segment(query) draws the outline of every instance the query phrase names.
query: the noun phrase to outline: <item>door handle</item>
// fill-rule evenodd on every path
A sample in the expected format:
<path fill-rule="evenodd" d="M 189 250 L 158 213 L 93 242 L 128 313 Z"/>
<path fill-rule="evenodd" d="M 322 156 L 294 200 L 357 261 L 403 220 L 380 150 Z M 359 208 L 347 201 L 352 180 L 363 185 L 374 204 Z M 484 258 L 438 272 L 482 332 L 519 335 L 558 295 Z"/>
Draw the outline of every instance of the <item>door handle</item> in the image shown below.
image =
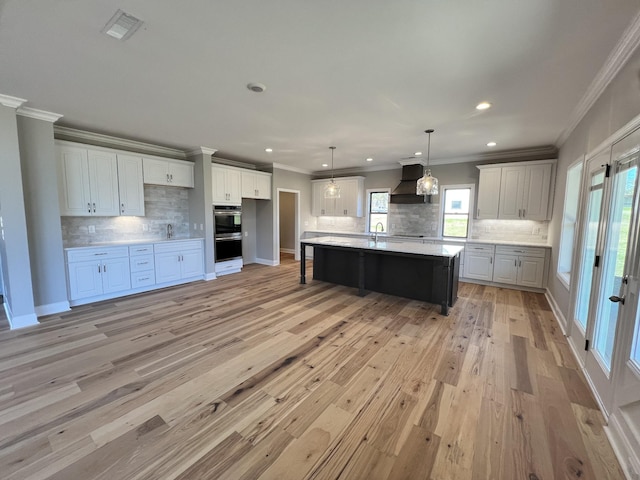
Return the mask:
<path fill-rule="evenodd" d="M 623 306 L 625 302 L 625 297 L 624 295 L 621 297 L 614 295 L 613 295 L 609 297 L 609 299 L 610 301 L 616 303 L 621 303 Z"/>

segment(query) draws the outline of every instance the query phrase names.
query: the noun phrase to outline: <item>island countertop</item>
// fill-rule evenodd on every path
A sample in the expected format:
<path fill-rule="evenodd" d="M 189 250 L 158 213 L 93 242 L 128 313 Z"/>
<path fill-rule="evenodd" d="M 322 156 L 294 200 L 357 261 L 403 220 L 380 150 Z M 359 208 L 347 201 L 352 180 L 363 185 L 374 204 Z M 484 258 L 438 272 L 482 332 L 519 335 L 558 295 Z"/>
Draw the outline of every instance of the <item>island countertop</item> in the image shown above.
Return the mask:
<path fill-rule="evenodd" d="M 464 247 L 460 245 L 434 244 L 425 244 L 409 242 L 387 242 L 382 238 L 375 242 L 374 240 L 362 238 L 353 238 L 333 236 L 311 238 L 302 240 L 301 243 L 311 246 L 341 247 L 354 249 L 392 253 L 444 257 L 454 257 L 462 251 Z"/>

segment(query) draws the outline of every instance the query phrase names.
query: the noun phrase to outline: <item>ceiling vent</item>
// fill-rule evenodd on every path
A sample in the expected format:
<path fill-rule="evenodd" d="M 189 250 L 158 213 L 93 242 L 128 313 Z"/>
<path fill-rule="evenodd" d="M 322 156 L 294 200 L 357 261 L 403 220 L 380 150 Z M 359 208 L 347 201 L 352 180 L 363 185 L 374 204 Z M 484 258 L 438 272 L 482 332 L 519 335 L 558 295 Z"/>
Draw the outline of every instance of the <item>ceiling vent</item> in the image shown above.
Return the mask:
<path fill-rule="evenodd" d="M 102 30 L 102 32 L 110 36 L 123 41 L 128 39 L 136 32 L 143 22 L 134 16 L 130 15 L 119 9 L 109 21 Z"/>

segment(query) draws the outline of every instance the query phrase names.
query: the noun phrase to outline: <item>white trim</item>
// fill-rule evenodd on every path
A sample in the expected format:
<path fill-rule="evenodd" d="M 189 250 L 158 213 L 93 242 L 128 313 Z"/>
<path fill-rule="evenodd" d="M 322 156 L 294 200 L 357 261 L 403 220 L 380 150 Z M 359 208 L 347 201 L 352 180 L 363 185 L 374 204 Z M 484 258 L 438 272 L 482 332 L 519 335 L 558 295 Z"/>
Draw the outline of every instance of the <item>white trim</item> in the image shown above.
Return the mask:
<path fill-rule="evenodd" d="M 295 249 L 281 248 L 280 247 L 280 251 L 281 253 L 294 254 L 295 256 L 296 251 Z"/>
<path fill-rule="evenodd" d="M 303 174 L 310 175 L 313 173 L 311 170 L 291 166 L 275 162 L 272 164 L 274 169 L 278 169 L 283 170 L 290 171 Z"/>
<path fill-rule="evenodd" d="M 55 113 L 42 110 L 35 109 L 27 107 L 19 107 L 16 113 L 22 116 L 55 123 L 58 120 L 64 115 Z"/>
<path fill-rule="evenodd" d="M 275 266 L 279 265 L 279 261 L 275 260 L 270 260 L 258 258 L 256 258 L 254 263 L 270 266 Z"/>
<path fill-rule="evenodd" d="M 206 147 L 201 146 L 187 152 L 187 156 L 192 156 L 201 154 L 205 155 L 212 156 L 217 152 L 217 149 Z"/>
<path fill-rule="evenodd" d="M 628 123 L 612 134 L 603 141 L 595 148 L 585 155 L 585 165 L 594 157 L 606 150 L 612 147 L 612 145 L 623 138 L 639 128 L 640 128 L 640 115 L 637 115 Z"/>
<path fill-rule="evenodd" d="M 389 194 L 391 193 L 391 187 L 384 187 L 382 188 L 374 188 L 366 189 L 365 192 L 366 197 L 365 206 L 366 210 L 365 215 L 365 234 L 370 233 L 375 233 L 370 231 L 370 194 L 377 192 L 385 192 Z M 389 215 L 387 211 L 387 223 L 388 223 Z M 388 224 L 387 226 L 387 231 L 388 229 Z M 388 232 L 383 233 L 389 233 Z"/>
<path fill-rule="evenodd" d="M 416 158 L 403 160 L 399 160 L 398 163 L 402 166 L 407 166 L 414 165 L 419 164 L 417 165 L 427 166 L 427 161 L 426 163 L 424 160 Z"/>
<path fill-rule="evenodd" d="M 566 289 L 568 293 L 570 290 L 570 283 L 563 277 L 566 275 L 570 275 L 569 273 L 565 272 L 558 272 L 556 268 L 556 277 Z"/>
<path fill-rule="evenodd" d="M 9 304 L 5 300 L 4 305 L 5 312 L 10 326 L 10 329 L 13 330 L 27 327 L 37 325 L 39 324 L 37 317 L 34 313 L 18 316 L 14 316 L 11 311 Z"/>
<path fill-rule="evenodd" d="M 216 273 L 214 272 L 210 273 L 206 273 L 204 277 L 205 282 L 206 281 L 209 281 L 217 279 Z"/>
<path fill-rule="evenodd" d="M 70 311 L 70 306 L 68 301 L 62 301 L 64 302 L 59 302 L 37 306 L 35 308 L 35 313 L 37 317 L 45 316 L 59 313 L 63 312 Z"/>
<path fill-rule="evenodd" d="M 552 312 L 556 318 L 559 324 L 561 329 L 564 336 L 567 337 L 567 322 L 566 318 L 560 309 L 555 299 L 552 295 L 549 289 L 547 288 L 544 295 L 551 308 Z"/>
<path fill-rule="evenodd" d="M 449 238 L 452 238 L 469 240 L 469 236 L 471 233 L 474 221 L 473 216 L 473 212 L 475 212 L 475 184 L 458 184 L 454 185 L 440 185 L 439 195 L 441 199 L 438 217 L 438 227 L 437 236 L 444 239 L 445 241 Z M 445 209 L 444 194 L 444 190 L 455 189 L 467 189 L 468 187 L 470 190 L 467 237 L 443 237 L 444 209 Z"/>
<path fill-rule="evenodd" d="M 616 414 L 612 414 L 609 419 L 609 424 L 603 428 L 606 435 L 618 460 L 622 466 L 625 477 L 629 480 L 637 480 L 640 473 L 640 455 L 632 446 L 623 428 L 618 419 Z"/>
<path fill-rule="evenodd" d="M 17 109 L 28 100 L 22 98 L 5 95 L 0 94 L 0 104 L 7 107 Z"/>
<path fill-rule="evenodd" d="M 538 165 L 544 165 L 549 164 L 553 165 L 557 164 L 557 158 L 549 158 L 551 159 L 538 160 L 534 160 L 523 162 L 517 162 L 499 163 L 498 165 L 501 167 L 517 167 L 525 165 L 527 166 Z M 494 168 L 497 164 L 484 164 L 482 165 L 478 165 L 475 167 L 481 170 L 485 168 Z"/>
<path fill-rule="evenodd" d="M 294 245 L 294 258 L 296 261 L 300 260 L 300 256 L 299 252 L 300 248 L 300 239 L 301 235 L 300 228 L 300 202 L 301 194 L 300 190 L 295 190 L 284 188 L 277 188 L 276 191 L 273 232 L 274 232 L 273 242 L 274 250 L 275 265 L 280 265 L 280 193 L 291 193 L 295 195 L 294 233 L 295 238 Z M 255 263 L 261 263 L 257 258 Z"/>
<path fill-rule="evenodd" d="M 600 70 L 589 86 L 587 90 L 573 112 L 567 125 L 558 138 L 555 144 L 559 147 L 563 145 L 570 135 L 602 94 L 606 88 L 624 66 L 633 53 L 640 44 L 640 13 L 638 13 L 623 33 L 617 44 L 611 52 Z"/>
<path fill-rule="evenodd" d="M 108 135 L 89 132 L 62 126 L 54 125 L 54 138 L 59 139 L 82 143 L 99 146 L 107 146 L 108 148 L 121 149 L 127 151 L 138 151 L 160 156 L 181 159 L 186 159 L 185 151 L 172 148 L 159 146 L 137 141 L 124 139 Z"/>

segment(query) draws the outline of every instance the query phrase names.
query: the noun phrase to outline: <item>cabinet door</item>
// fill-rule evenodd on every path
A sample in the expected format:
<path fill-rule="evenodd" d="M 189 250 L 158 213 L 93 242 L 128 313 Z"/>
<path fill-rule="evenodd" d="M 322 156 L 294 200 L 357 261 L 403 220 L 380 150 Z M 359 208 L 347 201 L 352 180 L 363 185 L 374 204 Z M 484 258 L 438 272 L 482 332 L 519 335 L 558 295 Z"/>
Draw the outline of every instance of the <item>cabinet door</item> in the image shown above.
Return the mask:
<path fill-rule="evenodd" d="M 87 160 L 87 150 L 81 148 L 62 146 L 57 148 L 58 166 L 58 178 L 60 213 L 63 216 L 88 216 L 92 214 L 89 175 Z"/>
<path fill-rule="evenodd" d="M 102 270 L 103 293 L 109 293 L 131 289 L 131 282 L 129 260 L 128 256 L 123 258 L 119 258 L 106 260 L 103 261 Z"/>
<path fill-rule="evenodd" d="M 336 200 L 336 206 L 335 215 L 340 216 L 348 216 L 353 217 L 358 216 L 358 184 L 357 180 L 342 180 L 337 182 L 340 187 L 340 198 Z"/>
<path fill-rule="evenodd" d="M 179 259 L 180 258 L 178 253 L 169 252 L 165 253 L 155 253 L 155 267 L 156 283 L 164 283 L 179 280 L 181 277 L 181 271 Z"/>
<path fill-rule="evenodd" d="M 92 214 L 98 216 L 118 216 L 120 211 L 119 202 L 117 168 L 117 159 L 115 153 L 99 151 L 88 150 L 88 161 L 90 185 Z"/>
<path fill-rule="evenodd" d="M 70 300 L 74 300 L 96 296 L 103 294 L 101 269 L 102 270 L 100 261 L 87 261 L 83 262 L 68 263 L 68 268 L 69 290 Z"/>
<path fill-rule="evenodd" d="M 257 198 L 256 174 L 252 172 L 248 171 L 242 171 L 241 174 L 241 186 L 242 198 Z"/>
<path fill-rule="evenodd" d="M 204 271 L 203 268 L 203 259 L 202 248 L 197 250 L 188 250 L 181 253 L 181 278 L 189 278 L 203 275 Z"/>
<path fill-rule="evenodd" d="M 226 169 L 219 167 L 212 166 L 211 170 L 212 172 L 212 200 L 214 205 L 218 205 L 227 203 L 226 188 Z"/>
<path fill-rule="evenodd" d="M 228 198 L 227 202 L 236 205 L 240 205 L 242 196 L 241 177 L 241 172 L 237 170 L 228 169 L 226 172 L 226 188 L 228 196 L 226 197 Z"/>
<path fill-rule="evenodd" d="M 194 186 L 194 165 L 189 162 L 168 162 L 169 184 L 170 186 L 193 188 Z"/>
<path fill-rule="evenodd" d="M 519 263 L 517 283 L 519 285 L 540 288 L 543 286 L 543 279 L 545 258 L 536 257 L 519 257 Z"/>
<path fill-rule="evenodd" d="M 257 194 L 256 198 L 269 200 L 272 198 L 271 191 L 271 179 L 272 179 L 271 175 L 264 175 L 258 173 L 255 177 L 256 181 L 255 183 Z"/>
<path fill-rule="evenodd" d="M 502 168 L 484 168 L 480 170 L 478 192 L 478 196 L 476 218 L 481 219 L 496 219 L 498 215 L 500 195 L 501 179 Z"/>
<path fill-rule="evenodd" d="M 324 200 L 324 184 L 320 182 L 313 182 L 312 185 L 312 216 L 320 216 L 325 215 Z"/>
<path fill-rule="evenodd" d="M 144 184 L 168 185 L 168 162 L 161 160 L 147 158 L 143 158 L 143 172 Z"/>
<path fill-rule="evenodd" d="M 550 164 L 527 166 L 522 208 L 523 208 L 522 218 L 533 220 L 547 220 L 550 187 L 552 170 L 553 166 Z"/>
<path fill-rule="evenodd" d="M 493 275 L 493 281 L 496 282 L 515 285 L 517 283 L 518 275 L 518 256 L 508 255 L 496 254 Z"/>
<path fill-rule="evenodd" d="M 117 154 L 118 170 L 118 182 L 119 188 L 120 210 L 120 215 L 139 216 L 144 216 L 144 188 L 142 158 L 133 156 Z"/>
<path fill-rule="evenodd" d="M 465 255 L 464 268 L 464 277 L 468 278 L 488 281 L 492 281 L 493 277 L 493 254 L 483 253 L 482 252 L 476 253 L 468 250 Z"/>
<path fill-rule="evenodd" d="M 526 167 L 503 167 L 501 175 L 501 180 L 498 218 L 503 219 L 520 219 L 522 210 L 522 201 L 525 179 Z"/>

